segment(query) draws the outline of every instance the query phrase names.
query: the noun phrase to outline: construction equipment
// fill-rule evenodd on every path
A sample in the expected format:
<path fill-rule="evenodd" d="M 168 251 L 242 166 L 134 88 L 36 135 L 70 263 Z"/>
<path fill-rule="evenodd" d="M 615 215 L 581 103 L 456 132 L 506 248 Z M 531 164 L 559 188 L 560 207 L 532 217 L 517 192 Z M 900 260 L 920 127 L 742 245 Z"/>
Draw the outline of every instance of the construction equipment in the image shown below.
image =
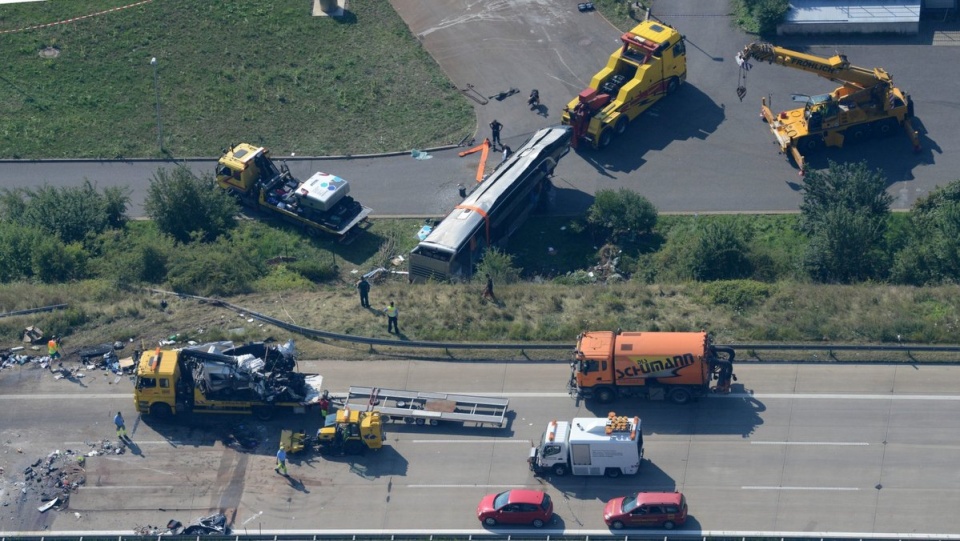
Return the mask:
<path fill-rule="evenodd" d="M 618 397 L 644 397 L 654 400 L 668 399 L 676 404 L 684 404 L 711 391 L 710 382 L 715 379 L 717 383 L 713 390 L 717 392 L 729 392 L 731 381 L 737 380 L 733 372 L 734 350 L 729 347 L 713 345 L 706 332 L 618 332 L 598 331 L 582 333 L 578 338 L 569 386 L 570 390 L 577 398 L 594 399 L 601 403 L 610 403 Z"/>
<path fill-rule="evenodd" d="M 349 408 L 364 408 L 380 414 L 387 421 L 421 425 L 427 424 L 434 426 L 443 422 L 472 423 L 476 426 L 490 425 L 500 427 L 504 427 L 509 399 L 436 392 L 425 392 L 351 386 L 345 401 Z M 360 403 L 352 402 L 357 400 L 365 401 Z"/>
<path fill-rule="evenodd" d="M 538 446 L 531 448 L 527 462 L 534 474 L 551 473 L 560 477 L 570 472 L 574 475 L 605 475 L 609 477 L 618 477 L 623 474 L 630 475 L 637 473 L 643 456 L 643 439 L 639 417 L 618 416 L 611 411 L 606 418 L 575 418 L 568 422 L 549 422 Z"/>
<path fill-rule="evenodd" d="M 330 452 L 349 455 L 363 454 L 367 449 L 376 450 L 380 449 L 385 440 L 380 413 L 376 411 L 366 411 L 346 406 L 327 416 L 324 426 L 319 429 L 317 436 L 317 443 L 319 452 Z"/>
<path fill-rule="evenodd" d="M 268 149 L 244 143 L 232 147 L 220 158 L 216 171 L 216 181 L 220 187 L 236 196 L 243 205 L 253 208 L 264 209 L 272 215 L 302 228 L 307 234 L 322 233 L 343 237 L 366 219 L 372 211 L 349 196 L 349 183 L 340 177 L 319 171 L 303 182 L 293 177 L 286 163 L 279 167 L 270 159 Z"/>
<path fill-rule="evenodd" d="M 916 153 L 921 148 L 917 131 L 913 128 L 914 106 L 909 94 L 894 86 L 890 75 L 882 68 L 867 69 L 850 65 L 845 55 L 838 55 L 828 58 L 793 51 L 762 42 L 748 44 L 736 57 L 742 82 L 751 67 L 750 60 L 754 59 L 815 74 L 842 85 L 831 93 L 812 96 L 794 95 L 793 100 L 806 102 L 803 107 L 774 114 L 764 97 L 761 103 L 761 116 L 769 125 L 782 153 L 793 159 L 802 175 L 806 173 L 805 155 L 826 146 L 839 148 L 850 142 L 861 142 L 872 138 L 889 136 L 901 128 L 908 134 Z M 741 83 L 737 91 L 741 99 L 746 94 L 745 82 Z"/>
<path fill-rule="evenodd" d="M 269 420 L 279 409 L 301 414 L 320 401 L 322 375 L 305 375 L 294 371 L 296 365 L 293 340 L 281 346 L 267 346 L 261 342 L 237 346 L 230 342 L 217 342 L 175 349 L 160 349 L 135 353 L 136 367 L 134 398 L 136 410 L 142 414 L 160 417 L 185 414 L 190 412 L 252 414 L 263 420 Z"/>
<path fill-rule="evenodd" d="M 686 52 L 684 38 L 678 31 L 664 23 L 647 19 L 621 36 L 622 46 L 609 57 L 606 67 L 594 76 L 589 86 L 567 105 L 562 114 L 562 123 L 570 126 L 574 129 L 573 146 L 577 146 L 581 140 L 596 148 L 607 147 L 614 137 L 625 132 L 629 123 L 663 97 L 677 90 L 686 79 Z"/>

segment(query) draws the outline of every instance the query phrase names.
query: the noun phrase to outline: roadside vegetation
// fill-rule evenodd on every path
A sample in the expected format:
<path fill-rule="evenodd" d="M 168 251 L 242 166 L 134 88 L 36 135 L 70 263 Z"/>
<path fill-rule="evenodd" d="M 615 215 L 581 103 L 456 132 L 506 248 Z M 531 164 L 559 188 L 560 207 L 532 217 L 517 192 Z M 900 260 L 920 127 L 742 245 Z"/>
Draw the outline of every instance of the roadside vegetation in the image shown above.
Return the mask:
<path fill-rule="evenodd" d="M 954 343 L 960 320 L 955 284 L 960 272 L 960 180 L 933 192 L 907 213 L 890 214 L 885 177 L 861 164 L 833 164 L 806 177 L 800 215 L 740 216 L 659 216 L 655 207 L 633 191 L 600 191 L 592 208 L 582 217 L 543 216 L 528 222 L 504 248 L 490 251 L 477 272 L 494 277 L 497 302 L 482 300 L 483 279 L 467 283 L 408 285 L 404 257 L 415 244 L 419 220 L 376 220 L 348 244 L 304 236 L 301 232 L 269 221 L 223 219 L 238 212 L 233 200 L 219 192 L 211 178 L 193 178 L 187 169 L 156 173 L 146 203 L 152 221 L 128 221 L 123 211 L 126 194 L 114 189 L 98 191 L 94 186 L 3 191 L 0 201 L 0 312 L 64 303 L 70 308 L 45 314 L 0 319 L 0 338 L 10 344 L 28 324 L 78 340 L 97 342 L 144 338 L 150 342 L 176 334 L 182 339 L 266 338 L 276 331 L 239 315 L 154 290 L 213 296 L 303 326 L 362 336 L 387 337 L 379 311 L 360 309 L 353 286 L 359 275 L 378 268 L 371 296 L 375 307 L 393 299 L 400 305 L 403 337 L 414 340 L 570 342 L 585 329 L 710 330 L 723 342 L 766 341 L 854 343 L 898 342 Z"/>

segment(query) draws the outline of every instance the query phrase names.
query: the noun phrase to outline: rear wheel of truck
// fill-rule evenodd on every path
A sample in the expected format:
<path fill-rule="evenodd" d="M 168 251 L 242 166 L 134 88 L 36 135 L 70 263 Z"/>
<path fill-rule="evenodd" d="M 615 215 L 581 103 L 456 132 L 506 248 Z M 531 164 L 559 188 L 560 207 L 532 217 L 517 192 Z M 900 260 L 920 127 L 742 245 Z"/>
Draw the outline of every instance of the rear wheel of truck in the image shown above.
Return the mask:
<path fill-rule="evenodd" d="M 606 477 L 611 478 L 619 478 L 622 473 L 622 471 L 618 468 L 607 468 L 605 472 Z"/>
<path fill-rule="evenodd" d="M 666 93 L 671 94 L 677 90 L 680 86 L 681 82 L 680 82 L 679 78 L 674 76 L 669 79 L 667 85 Z"/>
<path fill-rule="evenodd" d="M 149 414 L 153 417 L 162 419 L 169 418 L 172 414 L 172 410 L 169 404 L 163 403 L 155 403 L 150 406 Z"/>
<path fill-rule="evenodd" d="M 555 465 L 552 469 L 553 474 L 557 476 L 563 476 L 565 475 L 567 471 L 565 466 L 561 464 L 557 464 L 559 465 Z"/>
<path fill-rule="evenodd" d="M 615 391 L 611 388 L 606 387 L 602 387 L 595 390 L 594 393 L 596 399 L 599 403 L 606 404 L 610 403 L 614 401 L 616 397 Z"/>
<path fill-rule="evenodd" d="M 686 404 L 692 401 L 693 397 L 692 393 L 688 389 L 682 388 L 675 388 L 669 391 L 668 396 L 669 400 L 675 404 L 681 405 Z"/>

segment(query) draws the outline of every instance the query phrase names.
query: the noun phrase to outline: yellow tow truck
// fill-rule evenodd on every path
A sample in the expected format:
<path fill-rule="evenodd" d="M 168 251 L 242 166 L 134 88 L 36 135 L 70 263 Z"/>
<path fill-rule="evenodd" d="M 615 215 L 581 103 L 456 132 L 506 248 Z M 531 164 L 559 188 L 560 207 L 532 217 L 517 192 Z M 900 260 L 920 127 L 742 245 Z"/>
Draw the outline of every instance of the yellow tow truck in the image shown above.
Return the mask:
<path fill-rule="evenodd" d="M 298 453 L 308 449 L 324 454 L 357 455 L 364 454 L 367 449 L 377 451 L 382 447 L 385 437 L 380 412 L 352 409 L 348 403 L 341 409 L 328 415 L 318 432 L 315 439 L 311 439 L 304 430 L 296 431 L 285 429 L 281 431 L 280 443 L 291 453 Z"/>
<path fill-rule="evenodd" d="M 261 209 L 278 218 L 301 228 L 308 234 L 323 233 L 339 237 L 345 236 L 367 219 L 372 210 L 362 205 L 349 195 L 350 187 L 348 181 L 338 176 L 318 171 L 304 182 L 295 179 L 285 163 L 279 167 L 272 161 L 266 148 L 243 143 L 229 148 L 219 160 L 216 170 L 216 180 L 219 187 L 234 195 L 244 205 L 251 208 Z"/>
<path fill-rule="evenodd" d="M 229 342 L 219 342 L 179 348 L 157 349 L 135 353 L 136 372 L 134 392 L 135 409 L 141 414 L 157 417 L 169 417 L 193 412 L 204 413 L 255 414 L 260 420 L 269 420 L 279 411 L 303 413 L 317 405 L 321 396 L 322 376 L 302 374 L 296 371 L 293 342 L 289 341 L 285 345 L 269 346 L 261 342 L 236 346 Z"/>
<path fill-rule="evenodd" d="M 676 91 L 687 78 L 685 39 L 677 30 L 662 22 L 648 19 L 621 36 L 622 45 L 609 58 L 606 66 L 592 78 L 590 85 L 565 107 L 562 114 L 562 123 L 574 129 L 572 145 L 576 148 L 582 140 L 596 149 L 608 146 L 614 137 L 624 133 L 630 122 L 665 96 Z"/>

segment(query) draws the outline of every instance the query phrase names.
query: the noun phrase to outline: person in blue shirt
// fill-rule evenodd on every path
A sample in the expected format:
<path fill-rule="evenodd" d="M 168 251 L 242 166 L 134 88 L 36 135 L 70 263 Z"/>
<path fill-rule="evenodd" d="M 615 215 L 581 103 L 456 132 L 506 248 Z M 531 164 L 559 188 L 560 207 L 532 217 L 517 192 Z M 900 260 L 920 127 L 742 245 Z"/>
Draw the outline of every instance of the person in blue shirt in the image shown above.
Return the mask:
<path fill-rule="evenodd" d="M 285 476 L 288 476 L 288 473 L 286 465 L 286 455 L 285 450 L 283 445 L 281 444 L 277 454 L 277 464 L 275 468 L 276 472 Z"/>

